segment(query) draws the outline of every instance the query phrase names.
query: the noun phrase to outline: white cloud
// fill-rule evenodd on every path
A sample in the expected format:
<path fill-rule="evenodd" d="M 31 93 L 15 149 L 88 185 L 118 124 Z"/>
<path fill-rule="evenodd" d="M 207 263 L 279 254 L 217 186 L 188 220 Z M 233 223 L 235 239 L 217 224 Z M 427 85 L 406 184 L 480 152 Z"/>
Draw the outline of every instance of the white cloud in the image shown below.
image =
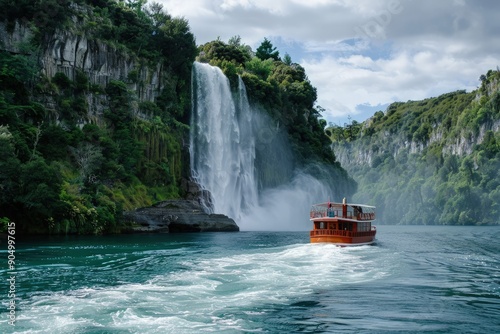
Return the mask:
<path fill-rule="evenodd" d="M 496 58 L 489 56 L 471 61 L 467 59 L 457 58 L 452 54 L 438 52 L 430 49 L 415 51 L 403 50 L 386 59 L 379 59 L 375 60 L 367 56 L 353 55 L 346 59 L 327 57 L 312 62 L 306 61 L 302 63 L 311 81 L 318 88 L 318 104 L 327 110 L 326 118 L 334 122 L 339 121 L 343 123 L 348 115 L 357 120 L 362 121 L 371 116 L 374 110 L 369 114 L 362 114 L 359 105 L 379 106 L 398 101 L 417 100 L 460 89 L 474 90 L 479 82 L 477 78 L 495 63 Z"/>
<path fill-rule="evenodd" d="M 194 19 L 199 18 L 202 20 L 207 20 L 206 14 L 209 18 L 213 16 L 214 12 L 208 2 L 204 0 L 192 0 L 188 1 L 182 0 L 160 0 L 158 1 L 154 1 L 162 4 L 164 8 L 170 15 L 184 17 L 188 18 L 190 22 L 196 20 Z"/>
<path fill-rule="evenodd" d="M 417 100 L 460 89 L 474 89 L 479 83 L 479 76 L 498 65 L 500 57 L 500 21 L 496 16 L 500 9 L 500 2 L 493 0 L 468 1 L 464 0 L 422 0 L 417 2 L 404 0 L 360 0 L 356 1 L 340 0 L 313 0 L 309 1 L 289 0 L 221 0 L 217 1 L 199 0 L 158 0 L 170 14 L 187 18 L 198 45 L 219 38 L 226 41 L 232 36 L 240 35 L 243 42 L 256 49 L 265 37 L 271 38 L 282 55 L 289 53 L 294 61 L 301 63 L 313 85 L 318 88 L 318 104 L 327 110 L 326 120 L 343 123 L 349 114 L 355 120 L 362 121 L 374 113 L 368 106 L 381 107 L 394 101 Z"/>

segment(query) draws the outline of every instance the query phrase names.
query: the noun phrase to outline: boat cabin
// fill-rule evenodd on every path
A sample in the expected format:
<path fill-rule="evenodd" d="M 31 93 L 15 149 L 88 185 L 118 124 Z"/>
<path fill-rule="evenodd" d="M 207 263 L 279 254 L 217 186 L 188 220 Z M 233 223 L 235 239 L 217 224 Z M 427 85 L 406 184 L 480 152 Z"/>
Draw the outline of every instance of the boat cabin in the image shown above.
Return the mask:
<path fill-rule="evenodd" d="M 330 202 L 317 204 L 313 205 L 310 212 L 310 219 L 313 223 L 313 228 L 310 232 L 311 242 L 330 242 L 344 245 L 357 244 L 368 244 L 374 241 L 376 232 L 376 228 L 372 225 L 372 221 L 375 220 L 375 207 L 366 205 L 356 204 L 347 204 L 344 199 L 343 203 L 334 203 Z"/>

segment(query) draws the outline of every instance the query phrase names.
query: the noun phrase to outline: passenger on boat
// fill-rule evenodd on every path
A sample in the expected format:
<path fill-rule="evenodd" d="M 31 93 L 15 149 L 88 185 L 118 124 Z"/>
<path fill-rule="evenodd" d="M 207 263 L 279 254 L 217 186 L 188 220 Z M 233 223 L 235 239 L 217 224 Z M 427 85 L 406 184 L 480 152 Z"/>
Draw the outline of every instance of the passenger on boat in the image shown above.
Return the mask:
<path fill-rule="evenodd" d="M 330 202 L 329 205 L 327 212 L 328 210 L 328 217 L 334 217 L 335 215 L 335 213 L 332 207 L 332 205 Z"/>

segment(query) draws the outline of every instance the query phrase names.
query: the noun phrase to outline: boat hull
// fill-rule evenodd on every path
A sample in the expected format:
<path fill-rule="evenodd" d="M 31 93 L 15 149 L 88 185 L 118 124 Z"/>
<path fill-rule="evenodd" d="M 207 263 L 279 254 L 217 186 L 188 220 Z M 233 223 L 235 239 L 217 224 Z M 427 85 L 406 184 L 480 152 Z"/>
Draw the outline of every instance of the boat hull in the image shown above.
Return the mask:
<path fill-rule="evenodd" d="M 362 232 L 337 231 L 333 230 L 311 230 L 310 233 L 310 243 L 332 243 L 343 246 L 366 245 L 373 244 L 375 240 L 376 231 Z"/>
<path fill-rule="evenodd" d="M 310 243 L 331 243 L 342 246 L 350 246 L 365 245 L 369 245 L 375 243 L 375 238 L 373 237 L 354 238 L 335 236 L 329 236 L 323 235 L 325 236 L 310 236 Z"/>

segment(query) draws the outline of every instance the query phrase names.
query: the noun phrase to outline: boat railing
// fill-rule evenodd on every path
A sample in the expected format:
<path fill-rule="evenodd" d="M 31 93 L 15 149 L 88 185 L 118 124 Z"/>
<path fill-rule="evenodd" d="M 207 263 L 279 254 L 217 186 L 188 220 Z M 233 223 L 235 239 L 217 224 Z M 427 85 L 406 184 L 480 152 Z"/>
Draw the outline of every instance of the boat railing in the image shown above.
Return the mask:
<path fill-rule="evenodd" d="M 358 213 L 357 218 L 359 220 L 374 220 L 375 218 L 375 213 L 373 212 L 369 212 L 365 213 Z"/>
<path fill-rule="evenodd" d="M 344 230 L 335 230 L 325 229 L 311 230 L 310 232 L 310 236 L 324 236 L 328 235 L 337 236 L 354 237 L 358 237 L 373 236 L 375 232 L 376 231 L 374 226 L 373 226 L 371 231 L 359 232 L 355 232 Z"/>
<path fill-rule="evenodd" d="M 330 208 L 322 206 L 312 206 L 310 213 L 310 219 L 317 218 L 327 218 L 325 217 L 331 218 L 336 217 L 352 219 L 356 219 L 362 221 L 370 221 L 375 219 L 375 212 L 359 212 L 355 214 L 352 208 L 348 207 L 348 210 L 343 214 L 343 208 L 334 207 Z"/>
<path fill-rule="evenodd" d="M 325 208 L 326 209 L 321 209 L 311 210 L 310 213 L 310 218 L 316 218 L 335 217 L 342 217 L 342 209 L 337 210 L 333 209 L 329 209 Z"/>

